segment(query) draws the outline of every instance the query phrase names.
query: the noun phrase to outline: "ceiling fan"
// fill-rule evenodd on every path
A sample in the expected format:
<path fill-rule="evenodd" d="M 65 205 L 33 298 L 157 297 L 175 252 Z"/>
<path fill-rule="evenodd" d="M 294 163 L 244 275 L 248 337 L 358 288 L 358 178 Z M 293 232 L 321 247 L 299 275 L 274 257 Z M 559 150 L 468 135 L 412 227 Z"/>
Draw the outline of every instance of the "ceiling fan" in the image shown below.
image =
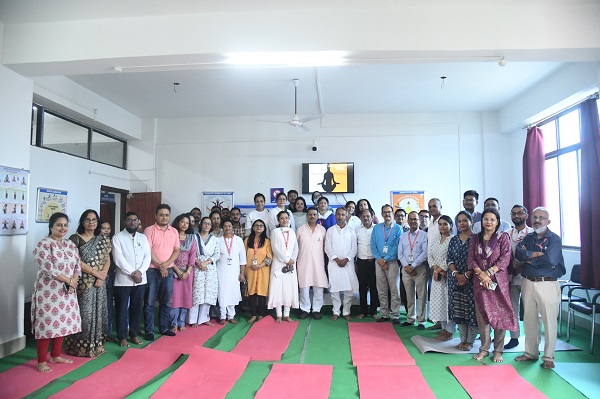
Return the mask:
<path fill-rule="evenodd" d="M 304 124 L 304 123 L 317 118 L 305 118 L 301 120 L 298 115 L 297 108 L 297 94 L 299 82 L 299 79 L 295 78 L 297 79 L 293 79 L 294 89 L 294 114 L 292 118 L 289 122 L 290 126 L 298 127 L 304 130 L 309 130 Z"/>
<path fill-rule="evenodd" d="M 294 113 L 291 120 L 287 122 L 277 122 L 280 123 L 286 123 L 294 127 L 307 131 L 311 130 L 303 124 L 312 120 L 317 119 L 317 117 L 312 117 L 308 118 L 300 119 L 298 115 L 297 102 L 297 98 L 299 82 L 299 79 L 296 78 L 292 80 L 294 87 Z M 264 121 L 267 122 L 276 122 L 274 121 Z"/>

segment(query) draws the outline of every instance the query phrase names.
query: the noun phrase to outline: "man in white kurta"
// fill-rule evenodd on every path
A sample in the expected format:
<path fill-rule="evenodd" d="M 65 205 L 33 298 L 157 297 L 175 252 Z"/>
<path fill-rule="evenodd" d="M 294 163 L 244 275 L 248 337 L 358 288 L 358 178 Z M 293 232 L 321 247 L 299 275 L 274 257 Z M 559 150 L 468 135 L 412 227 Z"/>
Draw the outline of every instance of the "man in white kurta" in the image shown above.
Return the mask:
<path fill-rule="evenodd" d="M 335 215 L 337 224 L 326 231 L 325 252 L 330 260 L 328 265 L 330 289 L 333 307 L 333 313 L 332 320 L 337 320 L 340 315 L 340 310 L 341 304 L 340 293 L 343 293 L 343 305 L 342 314 L 347 320 L 351 320 L 350 311 L 354 293 L 358 293 L 359 289 L 358 280 L 355 271 L 354 260 L 357 253 L 357 241 L 355 231 L 346 225 L 346 212 L 345 208 L 341 207 L 336 210 Z"/>
<path fill-rule="evenodd" d="M 323 304 L 323 289 L 328 287 L 328 281 L 324 266 L 324 247 L 326 232 L 325 228 L 317 223 L 318 215 L 318 210 L 315 208 L 310 208 L 307 213 L 307 223 L 299 227 L 296 233 L 297 237 L 299 250 L 297 259 L 298 279 L 300 294 L 300 306 L 301 312 L 298 318 L 303 319 L 308 317 L 311 311 L 310 288 L 313 287 L 312 312 L 313 319 L 321 319 L 320 311 Z"/>

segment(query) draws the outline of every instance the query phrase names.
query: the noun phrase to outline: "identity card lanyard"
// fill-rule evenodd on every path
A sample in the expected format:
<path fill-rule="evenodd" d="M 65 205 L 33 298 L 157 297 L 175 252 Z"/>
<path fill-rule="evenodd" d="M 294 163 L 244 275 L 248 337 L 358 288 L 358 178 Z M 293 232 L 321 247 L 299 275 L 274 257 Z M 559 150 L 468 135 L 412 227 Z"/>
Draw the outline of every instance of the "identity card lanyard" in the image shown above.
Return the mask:
<path fill-rule="evenodd" d="M 386 237 L 385 226 L 385 224 L 382 224 L 382 229 L 384 237 L 384 242 L 383 253 L 386 254 L 388 253 L 388 247 L 387 242 L 390 236 L 392 231 L 393 225 L 390 226 L 389 232 Z"/>
<path fill-rule="evenodd" d="M 287 252 L 289 240 L 289 231 L 282 231 L 282 236 L 283 234 L 286 250 Z"/>
<path fill-rule="evenodd" d="M 224 239 L 224 240 L 228 254 L 227 263 L 227 265 L 231 265 L 232 261 L 231 254 L 231 252 L 233 244 L 233 237 L 229 239 L 229 245 L 227 239 L 228 238 L 223 237 Z"/>
<path fill-rule="evenodd" d="M 547 242 L 547 237 L 539 244 L 535 244 L 540 250 L 540 252 L 543 252 L 548 248 L 543 245 Z"/>
<path fill-rule="evenodd" d="M 413 265 L 412 264 L 414 260 L 413 251 L 414 247 L 416 244 L 417 239 L 420 232 L 420 229 L 418 229 L 413 242 L 411 244 L 410 238 L 410 234 L 409 232 L 408 240 L 410 248 L 410 252 L 408 260 L 409 264 Z"/>

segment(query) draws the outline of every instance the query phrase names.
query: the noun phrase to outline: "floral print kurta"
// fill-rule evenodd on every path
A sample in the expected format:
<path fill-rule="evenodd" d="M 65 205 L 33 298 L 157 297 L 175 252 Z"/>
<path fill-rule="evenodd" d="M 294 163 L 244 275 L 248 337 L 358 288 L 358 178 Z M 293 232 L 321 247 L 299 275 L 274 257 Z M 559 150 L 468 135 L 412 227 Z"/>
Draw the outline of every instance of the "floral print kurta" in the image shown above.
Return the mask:
<path fill-rule="evenodd" d="M 431 285 L 430 302 L 430 312 L 429 316 L 431 320 L 435 322 L 440 321 L 448 321 L 448 278 L 444 278 L 439 281 L 433 280 Z M 446 271 L 448 271 L 447 260 L 448 247 L 452 237 L 446 237 L 443 243 L 441 241 L 441 237 L 437 237 L 428 243 L 428 262 L 431 268 L 435 265 Z"/>
<path fill-rule="evenodd" d="M 31 315 L 33 332 L 36 339 L 55 338 L 70 335 L 81 331 L 81 323 L 79 307 L 76 293 L 69 294 L 65 289 L 63 283 L 54 278 L 62 274 L 70 278 L 76 273 L 81 275 L 78 250 L 74 243 L 66 239 L 58 241 L 46 236 L 36 246 L 33 252 L 34 259 L 38 265 L 38 270 L 33 290 Z"/>

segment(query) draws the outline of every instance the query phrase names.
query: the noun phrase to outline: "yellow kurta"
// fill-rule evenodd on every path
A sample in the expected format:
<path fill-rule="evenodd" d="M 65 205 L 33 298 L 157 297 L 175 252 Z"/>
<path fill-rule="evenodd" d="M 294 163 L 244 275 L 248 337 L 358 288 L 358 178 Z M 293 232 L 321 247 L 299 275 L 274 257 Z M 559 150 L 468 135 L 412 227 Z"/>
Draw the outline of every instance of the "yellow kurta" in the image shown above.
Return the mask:
<path fill-rule="evenodd" d="M 256 255 L 252 244 L 248 245 L 248 236 L 245 240 L 245 244 L 247 253 L 247 263 L 245 271 L 246 275 L 248 291 L 248 295 L 252 295 L 256 294 L 260 296 L 268 296 L 268 292 L 270 273 L 270 266 L 265 265 L 265 266 L 257 270 L 253 270 L 251 267 L 254 259 L 256 258 L 259 265 L 265 262 L 267 258 L 272 259 L 273 257 L 270 240 L 267 238 L 263 247 L 257 249 Z"/>

